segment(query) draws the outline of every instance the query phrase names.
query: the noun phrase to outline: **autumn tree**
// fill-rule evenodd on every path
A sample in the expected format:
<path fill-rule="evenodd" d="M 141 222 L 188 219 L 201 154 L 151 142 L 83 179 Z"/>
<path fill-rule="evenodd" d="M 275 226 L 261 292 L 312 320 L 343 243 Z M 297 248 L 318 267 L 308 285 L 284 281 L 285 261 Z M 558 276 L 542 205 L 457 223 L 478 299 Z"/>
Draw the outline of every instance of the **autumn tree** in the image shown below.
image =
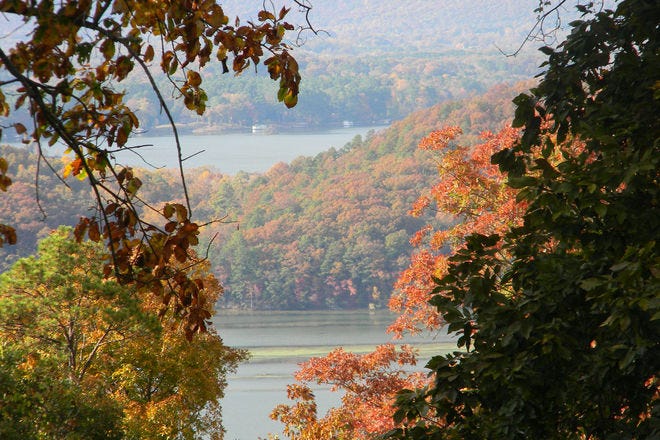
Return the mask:
<path fill-rule="evenodd" d="M 225 72 L 239 73 L 263 61 L 271 78 L 279 81 L 278 99 L 288 107 L 296 105 L 300 80 L 297 65 L 284 36 L 295 27 L 285 21 L 289 9 L 259 11 L 256 22 L 241 23 L 239 19 L 231 20 L 220 5 L 213 1 L 70 0 L 59 2 L 1 0 L 0 13 L 26 37 L 11 47 L 0 47 L 0 113 L 5 131 L 10 127 L 28 143 L 36 145 L 42 166 L 54 166 L 46 158 L 46 147 L 61 142 L 67 149 L 69 159 L 59 174 L 64 182 L 70 175 L 89 182 L 97 212 L 80 221 L 75 233 L 78 240 L 86 236 L 95 241 L 104 241 L 111 257 L 106 266 L 106 275 L 113 273 L 121 282 L 132 282 L 171 301 L 173 308 L 189 317 L 191 331 L 205 330 L 205 316 L 193 306 L 201 288 L 201 279 L 193 280 L 170 264 L 172 256 L 180 263 L 193 262 L 188 250 L 198 242 L 199 225 L 193 221 L 183 169 L 183 158 L 176 125 L 169 109 L 165 91 L 157 86 L 157 75 L 166 76 L 175 97 L 181 99 L 189 110 L 201 115 L 205 110 L 208 97 L 203 88 L 203 67 L 212 61 L 221 63 Z M 140 214 L 143 203 L 138 191 L 143 183 L 134 170 L 116 162 L 113 154 L 126 148 L 128 139 L 139 127 L 139 119 L 126 102 L 120 83 L 130 75 L 144 75 L 153 93 L 153 100 L 168 118 L 177 145 L 183 203 L 167 204 L 161 208 L 151 208 L 160 213 L 159 223 L 146 221 Z M 7 161 L 0 157 L 0 190 L 7 191 L 12 183 Z M 14 243 L 17 237 L 12 226 L 3 224 L 0 228 L 0 243 Z M 20 122 L 18 110 L 28 111 L 30 124 Z M 308 2 L 294 2 L 308 11 Z M 37 191 L 49 190 L 37 184 Z"/>
<path fill-rule="evenodd" d="M 449 259 L 446 275 L 434 281 L 431 303 L 460 340 L 461 351 L 433 358 L 427 365 L 436 377 L 428 387 L 400 392 L 394 419 L 404 425 L 390 432 L 386 438 L 409 439 L 501 438 L 506 439 L 557 439 L 654 438 L 660 435 L 657 374 L 660 357 L 658 235 L 659 225 L 658 178 L 660 150 L 658 75 L 660 59 L 657 36 L 660 12 L 655 1 L 622 0 L 611 10 L 578 5 L 582 18 L 571 23 L 571 34 L 556 48 L 541 48 L 548 58 L 538 86 L 516 98 L 515 126 L 523 127 L 522 139 L 491 158 L 508 177 L 508 185 L 518 190 L 518 199 L 527 204 L 522 224 L 495 235 L 470 234 L 464 247 Z"/>
<path fill-rule="evenodd" d="M 426 329 L 438 329 L 444 322 L 435 309 L 428 304 L 434 280 L 441 277 L 446 273 L 449 257 L 463 247 L 465 237 L 473 233 L 488 234 L 497 233 L 519 223 L 525 206 L 516 199 L 516 191 L 506 185 L 506 179 L 496 166 L 490 163 L 490 157 L 496 152 L 509 147 L 518 139 L 518 130 L 505 128 L 496 133 L 482 132 L 480 144 L 470 146 L 458 144 L 458 137 L 462 132 L 459 127 L 453 126 L 432 132 L 420 142 L 419 148 L 433 153 L 439 177 L 437 181 L 418 198 L 409 213 L 416 217 L 433 212 L 434 219 L 416 233 L 410 240 L 416 249 L 411 258 L 410 265 L 400 274 L 389 302 L 389 308 L 399 314 L 388 330 L 398 336 Z"/>
<path fill-rule="evenodd" d="M 389 330 L 397 336 L 426 329 L 437 330 L 444 324 L 444 320 L 428 302 L 434 281 L 446 274 L 449 258 L 463 247 L 465 237 L 473 233 L 489 234 L 503 231 L 513 225 L 518 225 L 525 205 L 516 200 L 516 190 L 507 187 L 505 176 L 490 161 L 491 155 L 504 148 L 511 147 L 518 138 L 517 130 L 506 128 L 497 133 L 483 133 L 481 143 L 471 146 L 457 144 L 461 129 L 451 126 L 433 132 L 420 141 L 419 148 L 430 153 L 438 172 L 437 181 L 420 196 L 409 213 L 419 217 L 425 214 L 429 222 L 411 239 L 416 248 L 409 265 L 401 274 L 396 284 L 397 289 L 390 298 L 390 309 L 399 314 Z M 340 348 L 321 358 L 313 358 L 303 363 L 295 376 L 299 383 L 290 386 L 288 396 L 295 402 L 291 405 L 279 405 L 270 416 L 284 424 L 284 434 L 291 439 L 334 438 L 368 439 L 394 428 L 396 424 L 393 419 L 395 395 L 402 389 L 420 388 L 430 383 L 426 374 L 410 372 L 417 361 L 416 352 L 408 346 L 398 347 L 392 343 L 380 346 L 373 352 L 361 355 L 348 352 Z M 316 403 L 309 383 L 331 385 L 334 390 L 343 393 L 342 405 L 323 415 L 316 414 Z"/>
<path fill-rule="evenodd" d="M 287 397 L 295 403 L 291 405 L 280 404 L 271 412 L 271 418 L 280 422 L 284 425 L 283 433 L 291 440 L 335 439 L 367 439 L 375 433 L 383 432 L 392 427 L 392 412 L 391 407 L 395 393 L 404 387 L 421 386 L 426 382 L 424 373 L 410 373 L 409 369 L 416 364 L 416 351 L 408 346 L 397 347 L 393 344 L 385 344 L 377 347 L 373 352 L 362 355 L 348 352 L 339 347 L 324 357 L 313 358 L 303 363 L 295 376 L 299 383 L 287 386 Z M 330 385 L 333 391 L 343 393 L 341 406 L 331 409 L 324 415 L 318 414 L 314 395 L 308 384 L 313 383 Z"/>
<path fill-rule="evenodd" d="M 48 438 L 196 438 L 205 433 L 221 439 L 222 431 L 219 399 L 223 396 L 226 375 L 244 358 L 244 353 L 226 347 L 212 329 L 188 342 L 182 337 L 178 327 L 185 324 L 170 309 L 160 321 L 155 316 L 163 304 L 152 297 L 138 297 L 132 288 L 104 278 L 102 268 L 103 249 L 100 244 L 74 241 L 71 229 L 61 228 L 41 242 L 37 256 L 19 260 L 10 270 L 0 276 L 0 324 L 3 397 L 0 407 L 0 436 L 11 439 Z M 220 290 L 203 266 L 195 266 L 196 276 L 205 279 L 205 286 L 198 299 L 210 313 Z"/>

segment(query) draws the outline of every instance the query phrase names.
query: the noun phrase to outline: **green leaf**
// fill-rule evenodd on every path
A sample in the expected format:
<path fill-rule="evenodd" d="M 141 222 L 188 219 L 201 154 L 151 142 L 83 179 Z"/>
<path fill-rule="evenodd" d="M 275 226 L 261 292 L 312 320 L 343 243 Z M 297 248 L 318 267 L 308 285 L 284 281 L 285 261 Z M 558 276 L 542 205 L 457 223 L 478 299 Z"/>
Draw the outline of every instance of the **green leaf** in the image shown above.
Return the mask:
<path fill-rule="evenodd" d="M 603 285 L 603 284 L 607 281 L 601 278 L 595 277 L 593 278 L 589 278 L 581 281 L 580 283 L 580 287 L 585 290 L 587 291 L 591 291 Z"/>
<path fill-rule="evenodd" d="M 524 176 L 520 177 L 510 177 L 507 182 L 510 187 L 516 189 L 520 189 L 531 186 L 536 186 L 538 183 L 538 179 L 534 177 L 528 176 Z"/>

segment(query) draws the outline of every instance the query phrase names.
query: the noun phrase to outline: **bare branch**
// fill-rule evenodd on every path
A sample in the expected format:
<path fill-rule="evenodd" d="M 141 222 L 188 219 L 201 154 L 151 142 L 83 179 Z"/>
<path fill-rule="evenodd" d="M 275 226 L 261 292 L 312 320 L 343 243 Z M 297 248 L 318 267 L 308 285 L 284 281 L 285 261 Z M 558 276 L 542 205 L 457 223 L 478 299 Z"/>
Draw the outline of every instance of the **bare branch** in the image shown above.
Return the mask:
<path fill-rule="evenodd" d="M 495 45 L 499 52 L 508 57 L 516 57 L 528 42 L 535 41 L 545 41 L 559 29 L 561 25 L 561 20 L 558 11 L 566 2 L 568 0 L 561 0 L 554 6 L 549 9 L 544 9 L 545 3 L 541 0 L 539 2 L 539 6 L 536 10 L 539 14 L 534 25 L 529 31 L 519 46 L 515 51 L 507 53 L 496 45 Z M 545 21 L 553 14 L 557 14 L 557 20 L 552 30 L 546 31 L 544 28 Z"/>
<path fill-rule="evenodd" d="M 321 33 L 325 34 L 329 36 L 330 35 L 327 31 L 320 29 L 316 29 L 312 23 L 310 18 L 310 14 L 313 8 L 312 3 L 308 0 L 294 0 L 294 3 L 299 6 L 299 11 L 303 13 L 305 18 L 306 26 L 299 26 L 298 33 L 296 39 L 296 45 L 300 46 L 305 43 L 306 39 L 302 37 L 302 34 L 307 31 L 311 31 L 315 35 L 317 36 Z"/>

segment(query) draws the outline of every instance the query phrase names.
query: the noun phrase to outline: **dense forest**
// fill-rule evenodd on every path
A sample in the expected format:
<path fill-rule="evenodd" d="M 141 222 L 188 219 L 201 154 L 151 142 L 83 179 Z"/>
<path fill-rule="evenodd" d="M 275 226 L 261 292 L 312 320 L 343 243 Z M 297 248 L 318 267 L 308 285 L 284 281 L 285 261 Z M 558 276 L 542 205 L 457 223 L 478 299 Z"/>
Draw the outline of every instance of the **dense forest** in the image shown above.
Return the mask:
<path fill-rule="evenodd" d="M 358 137 L 340 149 L 333 149 L 313 157 L 301 157 L 288 164 L 280 163 L 264 174 L 240 173 L 234 176 L 222 175 L 211 168 L 193 169 L 188 172 L 188 185 L 195 214 L 203 223 L 223 219 L 203 227 L 201 253 L 214 236 L 208 255 L 225 288 L 222 303 L 228 307 L 248 307 L 260 309 L 363 308 L 371 304 L 385 307 L 398 273 L 406 266 L 411 250 L 408 239 L 426 220 L 407 215 L 420 190 L 434 172 L 434 163 L 429 155 L 416 150 L 417 143 L 427 133 L 444 125 L 461 125 L 466 132 L 462 140 L 474 142 L 481 131 L 498 129 L 505 125 L 511 108 L 510 97 L 528 84 L 499 86 L 478 97 L 461 101 L 450 101 L 413 114 L 379 133 L 371 133 L 365 140 Z M 74 179 L 68 187 L 59 186 L 46 161 L 58 168 L 59 158 L 42 159 L 39 176 L 39 185 L 35 191 L 36 162 L 26 149 L 3 147 L 2 153 L 11 165 L 9 172 L 16 176 L 13 190 L 0 200 L 2 221 L 18 225 L 18 245 L 1 248 L 5 267 L 17 258 L 34 252 L 37 241 L 59 225 L 75 225 L 80 217 L 89 214 L 88 187 Z M 144 186 L 141 197 L 152 206 L 171 201 L 171 195 L 180 191 L 177 171 L 165 170 L 139 170 Z M 41 206 L 44 213 L 35 213 L 34 206 Z"/>
<path fill-rule="evenodd" d="M 278 164 L 262 176 L 238 176 L 223 183 L 216 194 L 217 207 L 230 210 L 230 218 L 237 220 L 240 227 L 222 240 L 212 258 L 225 284 L 227 304 L 282 309 L 367 307 L 370 302 L 381 307 L 386 304 L 398 273 L 407 265 L 410 253 L 409 237 L 428 219 L 414 218 L 407 214 L 420 191 L 436 171 L 431 155 L 416 151 L 417 143 L 425 134 L 446 124 L 461 124 L 473 140 L 481 131 L 501 128 L 506 122 L 512 88 L 500 87 L 480 97 L 466 101 L 445 103 L 414 114 L 363 140 L 358 138 L 339 150 L 332 150 L 312 158 L 300 158 L 288 165 Z"/>

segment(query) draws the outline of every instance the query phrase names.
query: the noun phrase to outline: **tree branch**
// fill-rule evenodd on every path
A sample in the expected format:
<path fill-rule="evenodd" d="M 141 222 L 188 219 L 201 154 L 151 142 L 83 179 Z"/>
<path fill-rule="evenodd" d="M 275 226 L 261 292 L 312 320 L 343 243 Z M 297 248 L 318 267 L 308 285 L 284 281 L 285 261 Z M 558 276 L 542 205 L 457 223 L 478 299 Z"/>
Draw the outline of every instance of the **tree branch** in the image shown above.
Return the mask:
<path fill-rule="evenodd" d="M 126 49 L 134 60 L 139 64 L 148 79 L 152 89 L 158 100 L 161 107 L 165 113 L 172 130 L 175 139 L 175 143 L 177 150 L 179 170 L 186 205 L 190 216 L 192 212 L 190 200 L 183 168 L 183 157 L 181 144 L 177 126 L 169 108 L 160 91 L 150 70 L 140 55 L 133 50 L 127 39 L 118 36 L 104 29 L 92 22 L 84 20 L 83 25 L 88 28 L 96 31 L 116 42 L 121 43 Z"/>
<path fill-rule="evenodd" d="M 547 34 L 543 29 L 543 25 L 546 19 L 552 14 L 556 12 L 559 8 L 565 4 L 567 0 L 560 0 L 559 3 L 547 11 L 543 12 L 543 6 L 542 2 L 537 10 L 540 14 L 537 18 L 536 22 L 527 34 L 520 45 L 515 51 L 508 53 L 504 51 L 496 45 L 498 51 L 507 57 L 516 57 L 527 43 L 539 39 L 539 34 L 543 40 L 551 33 L 555 32 L 560 26 L 560 24 L 555 25 L 554 29 Z"/>

